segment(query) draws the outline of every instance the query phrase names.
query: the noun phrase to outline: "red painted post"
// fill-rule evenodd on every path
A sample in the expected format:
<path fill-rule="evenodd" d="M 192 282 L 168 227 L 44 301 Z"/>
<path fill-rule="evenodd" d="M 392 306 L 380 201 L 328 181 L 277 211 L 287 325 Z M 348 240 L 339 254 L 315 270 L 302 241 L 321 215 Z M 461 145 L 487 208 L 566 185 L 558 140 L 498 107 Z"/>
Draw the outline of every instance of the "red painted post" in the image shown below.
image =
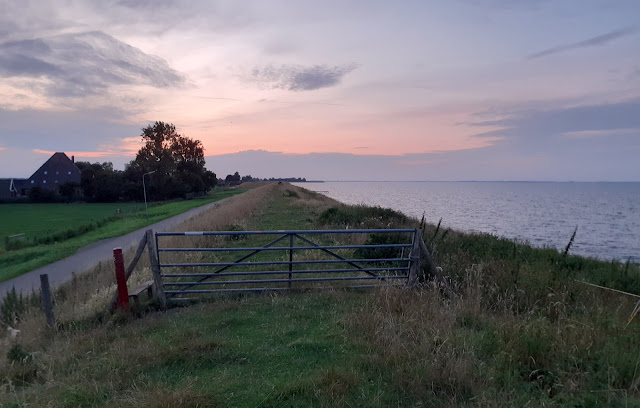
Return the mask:
<path fill-rule="evenodd" d="M 127 312 L 130 312 L 129 298 L 126 280 L 125 272 L 124 259 L 121 248 L 114 248 L 113 251 L 114 260 L 118 294 L 117 307 L 118 308 Z"/>

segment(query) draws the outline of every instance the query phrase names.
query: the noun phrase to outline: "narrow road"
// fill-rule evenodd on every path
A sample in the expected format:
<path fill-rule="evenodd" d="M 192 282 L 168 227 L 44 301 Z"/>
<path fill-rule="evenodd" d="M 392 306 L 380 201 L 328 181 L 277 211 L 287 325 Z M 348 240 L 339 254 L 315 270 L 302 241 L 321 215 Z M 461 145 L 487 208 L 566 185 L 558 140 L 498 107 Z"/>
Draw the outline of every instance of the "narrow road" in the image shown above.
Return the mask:
<path fill-rule="evenodd" d="M 119 237 L 110 238 L 99 241 L 79 249 L 75 254 L 7 281 L 0 283 L 0 299 L 4 298 L 5 294 L 15 286 L 17 293 L 29 294 L 33 290 L 38 291 L 40 287 L 40 274 L 48 274 L 51 288 L 54 289 L 71 279 L 73 274 L 85 272 L 101 262 L 113 260 L 112 248 L 121 247 L 124 252 L 137 245 L 148 228 L 157 231 L 166 231 L 227 201 L 230 197 L 215 202 L 191 209 L 185 212 Z"/>

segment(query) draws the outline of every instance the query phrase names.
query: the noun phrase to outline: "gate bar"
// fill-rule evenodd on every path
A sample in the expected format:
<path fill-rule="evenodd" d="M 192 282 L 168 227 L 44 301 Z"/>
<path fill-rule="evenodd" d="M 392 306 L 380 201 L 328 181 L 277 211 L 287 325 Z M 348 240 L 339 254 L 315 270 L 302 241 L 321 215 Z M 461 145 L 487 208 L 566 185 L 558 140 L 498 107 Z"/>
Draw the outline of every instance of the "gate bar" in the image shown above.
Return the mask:
<path fill-rule="evenodd" d="M 406 279 L 408 275 L 391 275 L 393 276 L 375 277 L 370 276 L 354 277 L 334 277 L 318 278 L 278 279 L 245 280 L 227 281 L 188 282 L 169 282 L 163 283 L 163 287 L 172 286 L 193 286 L 208 285 L 241 284 L 266 283 L 277 283 L 300 282 L 329 281 L 341 281 L 364 280 L 375 280 L 398 279 Z"/>
<path fill-rule="evenodd" d="M 286 246 L 274 247 L 241 247 L 219 248 L 172 248 L 160 249 L 160 252 L 220 252 L 245 251 L 264 250 L 268 251 L 293 249 L 294 250 L 323 249 L 365 249 L 388 248 L 408 248 L 412 246 L 412 244 L 374 244 L 370 245 L 352 245 L 330 246 L 298 246 L 290 247 Z"/>
<path fill-rule="evenodd" d="M 235 276 L 258 275 L 288 274 L 288 271 L 253 271 L 251 272 L 206 273 L 178 274 L 163 274 L 160 276 L 169 278 L 192 277 L 202 277 Z M 300 270 L 292 271 L 293 274 L 327 273 L 334 273 L 363 272 L 362 270 L 356 269 L 326 269 L 324 270 Z M 367 271 L 408 271 L 410 267 L 394 267 L 392 268 L 368 268 Z"/>
<path fill-rule="evenodd" d="M 348 259 L 326 260 L 293 261 L 269 261 L 247 262 L 229 262 L 207 263 L 187 263 L 165 264 L 160 264 L 161 267 L 206 267 L 229 266 L 252 266 L 275 265 L 293 265 L 316 264 L 345 263 L 361 262 L 362 263 L 389 262 L 406 262 L 410 261 L 410 258 L 381 258 L 379 259 Z"/>
<path fill-rule="evenodd" d="M 338 230 L 285 230 L 263 231 L 212 231 L 190 232 L 156 232 L 156 236 L 204 236 L 227 235 L 265 235 L 292 234 L 296 235 L 301 234 L 333 234 L 356 233 L 390 233 L 399 232 L 414 233 L 416 229 L 340 229 Z"/>
<path fill-rule="evenodd" d="M 267 287 L 265 288 L 240 288 L 218 289 L 202 290 L 194 289 L 167 291 L 165 293 L 173 295 L 188 294 L 192 293 L 199 294 L 224 293 L 253 292 L 278 291 L 289 291 L 296 290 L 285 287 Z M 390 284 L 388 285 L 355 285 L 342 287 L 339 289 L 362 289 L 384 287 L 396 287 L 401 288 L 405 285 Z M 299 289 L 307 291 L 312 290 L 318 290 L 337 289 L 333 287 L 312 287 L 308 288 L 301 288 Z M 174 300 L 181 300 L 185 298 L 171 298 Z M 187 299 L 194 299 L 192 298 L 186 298 Z"/>

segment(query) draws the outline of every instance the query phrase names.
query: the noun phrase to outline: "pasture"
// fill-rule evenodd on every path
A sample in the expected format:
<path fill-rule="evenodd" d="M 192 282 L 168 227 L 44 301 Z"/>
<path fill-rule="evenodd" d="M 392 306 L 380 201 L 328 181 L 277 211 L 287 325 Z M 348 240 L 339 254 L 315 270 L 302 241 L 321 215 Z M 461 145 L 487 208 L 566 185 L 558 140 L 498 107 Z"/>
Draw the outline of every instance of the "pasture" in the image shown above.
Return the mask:
<path fill-rule="evenodd" d="M 144 209 L 144 204 L 136 203 L 96 203 L 92 204 L 82 203 L 74 203 L 70 204 L 58 203 L 39 204 L 33 203 L 26 203 L 14 204 L 10 203 L 0 205 L 0 220 L 1 236 L 0 248 L 5 249 L 5 236 L 25 233 L 24 240 L 30 240 L 53 235 L 62 231 L 68 230 L 92 223 L 99 223 L 105 220 L 135 214 Z"/>

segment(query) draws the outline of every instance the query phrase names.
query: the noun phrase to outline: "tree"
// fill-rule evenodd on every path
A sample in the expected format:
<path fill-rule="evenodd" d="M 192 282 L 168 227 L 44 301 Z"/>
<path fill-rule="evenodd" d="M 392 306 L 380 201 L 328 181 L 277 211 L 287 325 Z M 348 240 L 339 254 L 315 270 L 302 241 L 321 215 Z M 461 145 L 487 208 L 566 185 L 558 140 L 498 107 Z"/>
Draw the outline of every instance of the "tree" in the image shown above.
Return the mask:
<path fill-rule="evenodd" d="M 78 189 L 81 185 L 75 182 L 66 182 L 60 185 L 59 186 L 59 192 L 60 196 L 64 198 L 66 202 L 71 202 L 74 198 Z"/>
<path fill-rule="evenodd" d="M 225 184 L 228 185 L 236 185 L 240 183 L 241 179 L 240 173 L 236 172 L 232 175 L 227 175 L 225 179 Z"/>
<path fill-rule="evenodd" d="M 126 186 L 126 182 L 123 171 L 114 170 L 112 162 L 107 162 L 101 163 L 77 162 L 76 165 L 81 171 L 81 186 L 85 196 L 87 199 L 102 202 L 115 202 L 125 196 Z"/>
<path fill-rule="evenodd" d="M 181 135 L 177 133 L 174 125 L 158 121 L 142 129 L 141 135 L 144 145 L 138 152 L 134 161 L 128 164 L 125 171 L 127 179 L 131 182 L 140 182 L 145 173 L 155 172 L 148 177 L 147 194 L 154 199 L 164 199 L 184 196 L 188 193 L 206 191 L 210 188 L 215 186 L 217 181 L 215 174 L 205 169 L 204 148 L 201 142 Z"/>
<path fill-rule="evenodd" d="M 29 197 L 32 202 L 43 203 L 52 202 L 56 202 L 56 195 L 54 191 L 48 189 L 44 189 L 40 187 L 34 187 L 29 190 Z"/>

